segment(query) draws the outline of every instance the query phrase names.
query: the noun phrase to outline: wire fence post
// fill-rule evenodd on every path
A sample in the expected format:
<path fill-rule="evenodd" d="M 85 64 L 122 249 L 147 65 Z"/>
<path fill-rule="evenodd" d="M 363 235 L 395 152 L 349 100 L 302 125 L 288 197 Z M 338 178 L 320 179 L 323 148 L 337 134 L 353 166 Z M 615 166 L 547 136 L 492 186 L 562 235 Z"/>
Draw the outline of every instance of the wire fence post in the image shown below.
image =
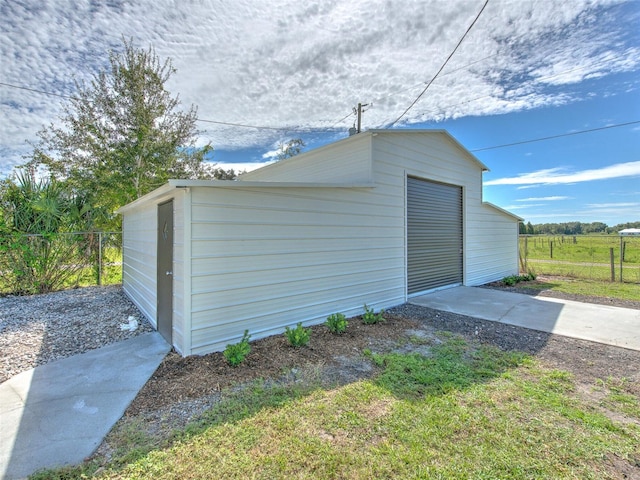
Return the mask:
<path fill-rule="evenodd" d="M 102 272 L 103 258 L 103 254 L 102 250 L 103 246 L 102 232 L 98 232 L 99 251 L 98 252 L 98 277 L 97 282 L 98 286 L 102 286 Z"/>
<path fill-rule="evenodd" d="M 614 248 L 612 247 L 609 249 L 610 253 L 610 257 L 611 275 L 611 282 L 615 282 L 615 271 Z"/>
<path fill-rule="evenodd" d="M 624 244 L 623 237 L 624 236 L 620 235 L 620 283 L 623 283 L 623 271 L 624 251 Z"/>

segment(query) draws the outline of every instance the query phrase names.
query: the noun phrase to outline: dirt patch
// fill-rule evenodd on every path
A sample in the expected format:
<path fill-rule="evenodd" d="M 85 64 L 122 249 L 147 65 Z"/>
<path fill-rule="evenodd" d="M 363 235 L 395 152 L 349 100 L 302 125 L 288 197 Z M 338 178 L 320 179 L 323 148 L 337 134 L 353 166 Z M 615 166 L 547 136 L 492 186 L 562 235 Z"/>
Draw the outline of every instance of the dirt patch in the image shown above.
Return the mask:
<path fill-rule="evenodd" d="M 311 327 L 311 340 L 308 346 L 297 348 L 291 347 L 283 335 L 268 337 L 251 343 L 251 352 L 242 364 L 232 368 L 220 352 L 205 355 L 183 358 L 173 351 L 166 357 L 150 380 L 141 391 L 127 411 L 127 415 L 134 415 L 190 399 L 199 398 L 219 391 L 227 387 L 259 379 L 275 379 L 296 373 L 297 369 L 308 368 L 312 365 L 322 366 L 325 376 L 332 377 L 338 383 L 354 381 L 372 374 L 371 364 L 361 357 L 365 348 L 375 352 L 388 350 L 404 336 L 407 329 L 417 327 L 418 322 L 396 315 L 387 315 L 387 321 L 374 325 L 363 325 L 359 318 L 352 319 L 346 332 L 340 335 L 332 334 L 323 324 Z"/>

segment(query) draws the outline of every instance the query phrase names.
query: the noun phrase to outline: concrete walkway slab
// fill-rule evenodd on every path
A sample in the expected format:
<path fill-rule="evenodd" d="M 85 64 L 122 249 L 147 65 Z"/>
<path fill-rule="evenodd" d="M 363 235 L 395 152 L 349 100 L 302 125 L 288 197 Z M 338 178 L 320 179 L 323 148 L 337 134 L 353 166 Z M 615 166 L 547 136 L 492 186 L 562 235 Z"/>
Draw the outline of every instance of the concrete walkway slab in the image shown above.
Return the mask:
<path fill-rule="evenodd" d="M 626 348 L 640 351 L 640 310 L 623 308 L 544 297 L 536 297 L 522 294 L 476 287 L 456 287 L 413 297 L 408 302 L 413 304 L 487 320 L 496 321 L 527 328 Z"/>
<path fill-rule="evenodd" d="M 171 348 L 158 332 L 139 336 L 78 355 L 58 360 L 22 373 L 0 384 L 0 478 L 7 479 L 24 478 L 40 469 L 79 463 L 93 453 L 156 369 Z"/>

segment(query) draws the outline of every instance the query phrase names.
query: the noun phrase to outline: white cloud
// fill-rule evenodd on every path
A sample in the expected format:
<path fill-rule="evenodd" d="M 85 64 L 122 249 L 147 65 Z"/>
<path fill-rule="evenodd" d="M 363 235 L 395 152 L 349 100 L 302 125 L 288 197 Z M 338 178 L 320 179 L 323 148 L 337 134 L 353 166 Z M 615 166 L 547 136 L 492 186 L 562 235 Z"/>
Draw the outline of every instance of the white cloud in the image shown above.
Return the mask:
<path fill-rule="evenodd" d="M 503 207 L 506 210 L 520 210 L 532 208 L 537 207 L 546 206 L 543 204 L 529 204 L 527 205 L 511 205 Z"/>
<path fill-rule="evenodd" d="M 222 168 L 225 170 L 233 169 L 237 173 L 245 172 L 249 172 L 270 164 L 275 162 L 269 161 L 267 162 L 241 163 L 229 163 L 219 164 L 216 166 Z"/>
<path fill-rule="evenodd" d="M 167 86 L 172 93 L 179 94 L 184 105 L 197 104 L 200 118 L 218 121 L 287 128 L 286 132 L 199 123 L 203 138 L 219 150 L 258 146 L 266 151 L 280 136 L 296 136 L 301 131 L 344 131 L 352 125 L 351 108 L 360 101 L 373 104 L 365 114 L 366 127 L 381 127 L 391 122 L 411 103 L 440 66 L 477 13 L 479 4 L 466 0 L 389 2 L 382 0 L 323 1 L 310 4 L 296 0 L 253 0 L 182 2 L 155 0 L 97 2 L 61 0 L 0 2 L 0 56 L 2 60 L 1 82 L 66 95 L 74 91 L 74 81 L 86 81 L 107 63 L 106 50 L 120 47 L 120 36 L 132 37 L 138 47 L 153 45 L 162 58 L 172 57 L 177 72 Z M 523 0 L 516 2 L 492 1 L 443 73 L 403 121 L 410 122 L 502 113 L 574 101 L 572 94 L 551 88 L 617 72 L 632 71 L 640 66 L 640 50 L 627 39 L 637 24 L 638 15 L 623 14 L 619 2 L 608 0 L 573 0 L 569 2 L 542 2 Z M 56 120 L 62 99 L 0 85 L 0 173 L 20 160 L 42 125 Z"/>
<path fill-rule="evenodd" d="M 640 176 L 640 161 L 636 161 L 616 164 L 596 169 L 591 169 L 574 172 L 567 172 L 561 168 L 544 169 L 528 173 L 524 173 L 514 177 L 508 177 L 488 181 L 484 183 L 485 186 L 496 185 L 539 185 L 566 184 L 625 177 Z"/>
<path fill-rule="evenodd" d="M 541 201 L 557 201 L 570 199 L 572 197 L 564 196 L 549 196 L 547 197 L 533 197 L 522 199 L 517 199 L 516 201 L 520 202 Z"/>
<path fill-rule="evenodd" d="M 640 207 L 640 203 L 633 202 L 621 203 L 623 202 L 619 203 L 606 203 L 588 204 L 587 206 L 591 208 L 613 208 L 634 207 Z"/>

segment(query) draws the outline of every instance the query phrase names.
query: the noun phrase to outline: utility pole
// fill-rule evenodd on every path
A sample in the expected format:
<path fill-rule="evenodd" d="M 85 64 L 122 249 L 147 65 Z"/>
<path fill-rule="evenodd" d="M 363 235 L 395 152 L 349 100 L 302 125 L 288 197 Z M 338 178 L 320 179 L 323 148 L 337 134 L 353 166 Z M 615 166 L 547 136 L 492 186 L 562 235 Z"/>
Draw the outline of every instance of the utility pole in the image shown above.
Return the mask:
<path fill-rule="evenodd" d="M 361 125 L 362 113 L 367 110 L 363 110 L 363 107 L 366 107 L 370 104 L 364 104 L 358 103 L 357 110 L 354 107 L 354 113 L 356 113 L 357 117 L 357 126 L 356 133 L 360 133 L 361 131 Z"/>

